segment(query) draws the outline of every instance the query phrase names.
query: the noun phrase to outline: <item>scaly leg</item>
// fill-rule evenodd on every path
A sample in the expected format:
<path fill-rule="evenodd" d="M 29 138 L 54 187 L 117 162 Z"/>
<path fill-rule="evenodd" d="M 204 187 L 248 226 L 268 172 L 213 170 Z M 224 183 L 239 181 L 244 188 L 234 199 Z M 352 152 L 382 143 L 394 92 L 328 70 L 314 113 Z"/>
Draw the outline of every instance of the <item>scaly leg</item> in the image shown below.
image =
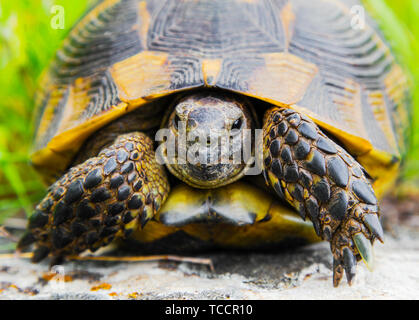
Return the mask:
<path fill-rule="evenodd" d="M 345 271 L 348 283 L 351 284 L 356 271 L 356 262 L 363 259 L 370 268 L 372 261 L 371 245 L 376 238 L 383 242 L 383 231 L 378 218 L 379 210 L 376 197 L 366 172 L 359 163 L 342 148 L 325 135 L 314 122 L 305 116 L 292 110 L 278 107 L 273 107 L 266 112 L 264 122 L 263 132 L 264 136 L 264 173 L 267 183 L 284 199 L 297 209 L 303 219 L 307 217 L 311 220 L 317 234 L 324 239 L 330 241 L 333 258 L 333 284 L 337 287 Z"/>
<path fill-rule="evenodd" d="M 142 226 L 153 217 L 165 200 L 169 191 L 169 184 L 163 167 L 156 162 L 152 140 L 144 134 L 139 132 L 134 132 L 127 134 L 119 135 L 113 144 L 101 150 L 99 154 L 72 168 L 50 187 L 47 196 L 42 200 L 29 220 L 27 231 L 18 244 L 19 250 L 33 243 L 37 244 L 33 257 L 33 261 L 38 262 L 50 255 L 54 258 L 53 265 L 66 256 L 79 254 L 87 249 L 94 251 L 110 242 L 117 237 L 124 237 L 140 224 Z"/>

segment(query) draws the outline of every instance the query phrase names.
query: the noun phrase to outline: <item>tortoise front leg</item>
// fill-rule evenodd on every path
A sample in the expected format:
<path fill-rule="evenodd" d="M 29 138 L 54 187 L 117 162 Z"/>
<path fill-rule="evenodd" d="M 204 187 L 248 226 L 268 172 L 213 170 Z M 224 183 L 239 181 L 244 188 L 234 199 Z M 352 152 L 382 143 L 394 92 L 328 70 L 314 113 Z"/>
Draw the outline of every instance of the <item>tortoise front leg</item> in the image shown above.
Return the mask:
<path fill-rule="evenodd" d="M 27 231 L 18 244 L 19 250 L 35 242 L 36 246 L 32 261 L 37 262 L 51 255 L 55 264 L 66 256 L 79 254 L 87 249 L 93 251 L 109 243 L 116 237 L 124 237 L 140 224 L 142 226 L 153 217 L 165 200 L 169 191 L 169 184 L 163 167 L 156 162 L 152 140 L 140 131 L 118 136 L 113 144 L 101 150 L 99 154 L 72 168 L 50 187 L 47 196 L 42 200 L 29 220 Z"/>
<path fill-rule="evenodd" d="M 370 182 L 362 166 L 343 149 L 324 134 L 315 123 L 303 115 L 289 109 L 274 107 L 266 111 L 263 130 L 264 138 L 264 174 L 267 181 L 279 195 L 297 209 L 303 219 L 307 217 L 311 220 L 318 236 L 330 241 L 333 258 L 333 280 L 334 286 L 338 285 L 345 271 L 348 283 L 351 284 L 355 274 L 357 261 L 363 259 L 369 268 L 372 263 L 372 256 L 371 245 L 376 238 L 383 242 L 383 231 L 378 218 L 379 210 L 376 197 Z"/>

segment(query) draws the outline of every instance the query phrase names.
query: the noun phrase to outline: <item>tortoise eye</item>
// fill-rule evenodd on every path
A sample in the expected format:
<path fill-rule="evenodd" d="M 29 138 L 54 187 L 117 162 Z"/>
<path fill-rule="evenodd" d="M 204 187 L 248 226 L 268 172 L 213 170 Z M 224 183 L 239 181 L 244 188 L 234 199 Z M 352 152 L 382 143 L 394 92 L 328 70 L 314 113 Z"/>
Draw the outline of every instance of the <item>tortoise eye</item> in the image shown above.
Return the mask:
<path fill-rule="evenodd" d="M 240 129 L 242 125 L 242 118 L 238 118 L 240 119 L 235 120 L 233 124 L 232 125 L 232 129 Z"/>
<path fill-rule="evenodd" d="M 180 117 L 176 114 L 174 118 L 173 119 L 173 124 L 176 130 L 178 129 L 179 123 L 181 121 Z"/>

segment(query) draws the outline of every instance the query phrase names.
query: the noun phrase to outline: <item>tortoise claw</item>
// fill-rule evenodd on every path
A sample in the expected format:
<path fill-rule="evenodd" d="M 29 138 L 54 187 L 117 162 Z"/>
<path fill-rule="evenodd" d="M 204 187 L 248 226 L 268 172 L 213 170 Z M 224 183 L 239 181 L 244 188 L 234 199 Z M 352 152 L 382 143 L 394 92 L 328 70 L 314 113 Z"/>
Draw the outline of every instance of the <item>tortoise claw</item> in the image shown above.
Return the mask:
<path fill-rule="evenodd" d="M 352 286 L 352 281 L 356 273 L 356 262 L 357 264 L 356 258 L 352 252 L 347 246 L 343 250 L 343 259 L 345 272 L 348 284 Z"/>
<path fill-rule="evenodd" d="M 362 259 L 365 263 L 369 271 L 373 271 L 374 259 L 372 245 L 374 238 L 368 231 L 366 226 L 361 225 L 362 222 L 358 222 L 350 218 L 339 232 L 335 233 L 331 242 L 331 247 L 334 259 L 333 270 L 333 280 L 334 286 L 338 285 L 345 272 L 348 285 L 352 285 L 356 273 L 357 265 L 357 261 Z"/>
<path fill-rule="evenodd" d="M 19 250 L 22 248 L 23 248 L 27 247 L 36 242 L 36 239 L 34 235 L 30 232 L 25 232 L 25 233 L 19 241 L 17 245 L 17 250 Z"/>
<path fill-rule="evenodd" d="M 383 243 L 384 241 L 384 233 L 380 222 L 376 213 L 373 214 L 366 214 L 363 219 L 364 224 L 367 226 L 371 233 L 372 233 L 376 236 L 379 241 Z"/>
<path fill-rule="evenodd" d="M 333 261 L 333 286 L 337 288 L 343 276 L 344 269 L 341 263 L 338 259 L 334 258 Z"/>
<path fill-rule="evenodd" d="M 368 270 L 372 271 L 374 266 L 373 252 L 371 242 L 361 233 L 356 233 L 353 237 L 354 242 L 359 252 L 362 259 L 365 263 L 368 269 Z"/>

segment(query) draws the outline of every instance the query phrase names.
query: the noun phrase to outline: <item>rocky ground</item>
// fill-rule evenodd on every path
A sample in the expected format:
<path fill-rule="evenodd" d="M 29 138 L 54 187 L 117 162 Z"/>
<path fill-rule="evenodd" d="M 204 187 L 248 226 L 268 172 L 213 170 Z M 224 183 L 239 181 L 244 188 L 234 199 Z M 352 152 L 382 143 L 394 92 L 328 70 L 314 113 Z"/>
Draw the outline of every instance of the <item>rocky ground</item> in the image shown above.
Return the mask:
<path fill-rule="evenodd" d="M 387 228 L 385 244 L 375 243 L 375 272 L 369 272 L 363 264 L 359 265 L 355 283 L 350 288 L 344 279 L 338 289 L 332 287 L 331 255 L 328 244 L 324 242 L 288 251 L 261 253 L 254 252 L 244 253 L 220 252 L 204 254 L 199 257 L 211 258 L 216 271 L 210 271 L 207 265 L 165 261 L 155 262 L 117 262 L 75 261 L 69 262 L 53 272 L 48 271 L 48 264 L 31 264 L 28 259 L 23 258 L 0 256 L 0 299 L 419 299 L 419 224 L 415 206 L 401 210 L 407 214 L 394 216 L 390 215 L 383 221 Z M 385 204 L 388 212 L 395 208 L 391 200 Z"/>

